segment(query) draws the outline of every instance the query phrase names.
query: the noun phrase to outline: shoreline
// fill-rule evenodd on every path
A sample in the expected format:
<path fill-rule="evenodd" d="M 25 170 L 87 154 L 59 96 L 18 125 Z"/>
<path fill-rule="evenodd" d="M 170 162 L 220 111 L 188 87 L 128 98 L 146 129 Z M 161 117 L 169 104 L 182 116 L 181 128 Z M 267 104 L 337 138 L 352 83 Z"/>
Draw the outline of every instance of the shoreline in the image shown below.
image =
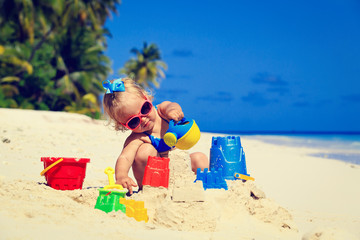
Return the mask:
<path fill-rule="evenodd" d="M 355 136 L 360 137 L 360 131 L 306 131 L 308 130 L 300 131 L 260 131 L 256 130 L 250 131 L 237 131 L 239 130 L 231 131 L 221 131 L 223 130 L 215 131 L 209 131 L 205 130 L 205 132 L 211 132 L 225 134 L 246 135 L 272 135 L 277 136 L 282 135 L 295 136 L 319 135 L 328 136 L 328 135 L 341 136 L 341 135 L 346 136 Z"/>

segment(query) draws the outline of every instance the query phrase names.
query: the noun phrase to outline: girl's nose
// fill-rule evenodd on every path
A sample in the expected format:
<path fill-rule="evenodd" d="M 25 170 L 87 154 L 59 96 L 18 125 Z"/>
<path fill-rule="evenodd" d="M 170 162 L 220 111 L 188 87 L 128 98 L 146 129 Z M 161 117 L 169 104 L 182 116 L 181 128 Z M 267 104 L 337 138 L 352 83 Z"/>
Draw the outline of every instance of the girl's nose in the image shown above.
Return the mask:
<path fill-rule="evenodd" d="M 148 118 L 146 117 L 148 116 L 143 116 L 142 115 L 141 120 L 142 125 L 146 122 Z"/>

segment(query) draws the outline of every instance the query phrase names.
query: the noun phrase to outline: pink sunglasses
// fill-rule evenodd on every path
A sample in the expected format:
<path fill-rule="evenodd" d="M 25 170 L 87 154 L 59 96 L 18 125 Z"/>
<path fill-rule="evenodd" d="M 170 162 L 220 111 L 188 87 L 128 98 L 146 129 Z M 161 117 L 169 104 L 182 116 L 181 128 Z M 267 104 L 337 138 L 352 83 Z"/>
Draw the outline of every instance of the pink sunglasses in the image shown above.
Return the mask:
<path fill-rule="evenodd" d="M 142 121 L 142 117 L 149 115 L 151 113 L 153 105 L 146 97 L 146 99 L 141 108 L 139 114 L 134 115 L 130 117 L 130 118 L 125 124 L 121 123 L 121 125 L 131 130 L 134 130 L 139 127 Z"/>

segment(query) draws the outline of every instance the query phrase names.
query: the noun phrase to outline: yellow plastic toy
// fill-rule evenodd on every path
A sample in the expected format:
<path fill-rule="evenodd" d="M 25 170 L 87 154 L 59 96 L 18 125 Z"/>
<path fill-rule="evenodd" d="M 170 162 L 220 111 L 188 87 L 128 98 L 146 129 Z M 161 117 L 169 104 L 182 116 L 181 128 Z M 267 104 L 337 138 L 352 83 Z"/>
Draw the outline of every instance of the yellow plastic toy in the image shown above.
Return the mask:
<path fill-rule="evenodd" d="M 246 180 L 250 180 L 254 181 L 255 179 L 254 178 L 243 174 L 235 173 L 234 176 L 236 178 Z"/>
<path fill-rule="evenodd" d="M 178 122 L 174 123 L 176 122 L 172 120 L 169 122 L 169 128 L 167 132 L 165 134 L 163 139 L 166 144 L 171 147 L 175 147 L 183 150 L 187 150 L 194 146 L 198 141 L 200 138 L 200 130 L 196 123 L 193 119 L 188 119 L 184 118 Z"/>
<path fill-rule="evenodd" d="M 56 165 L 63 161 L 63 158 L 62 158 L 58 160 L 53 163 L 44 169 L 40 174 L 42 176 L 49 170 L 55 166 Z"/>
<path fill-rule="evenodd" d="M 122 198 L 120 200 L 120 204 L 122 204 L 126 206 L 126 216 L 135 218 L 136 221 L 143 221 L 148 222 L 147 208 L 144 208 L 144 201 L 136 201 L 132 199 L 128 199 Z"/>
<path fill-rule="evenodd" d="M 107 167 L 104 171 L 104 173 L 108 176 L 109 184 L 109 185 L 104 186 L 103 190 L 104 189 L 116 189 L 123 190 L 123 189 L 122 185 L 116 184 L 115 183 L 113 176 L 113 175 L 115 172 L 113 168 L 109 167 Z"/>

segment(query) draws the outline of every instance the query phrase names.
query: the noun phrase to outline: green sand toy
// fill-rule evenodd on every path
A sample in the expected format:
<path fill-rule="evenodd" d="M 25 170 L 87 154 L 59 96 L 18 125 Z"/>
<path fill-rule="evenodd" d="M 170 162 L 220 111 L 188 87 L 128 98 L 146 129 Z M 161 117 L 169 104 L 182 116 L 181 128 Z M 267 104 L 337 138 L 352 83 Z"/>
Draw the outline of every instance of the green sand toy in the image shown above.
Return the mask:
<path fill-rule="evenodd" d="M 126 208 L 125 205 L 120 203 L 120 198 L 124 198 L 126 193 L 127 193 L 127 190 L 124 190 L 122 186 L 118 184 L 115 184 L 113 177 L 113 175 L 115 172 L 113 168 L 109 167 L 104 170 L 106 175 L 107 174 L 109 181 L 109 185 L 107 185 L 103 188 L 99 189 L 99 195 L 96 202 L 95 209 L 98 209 L 103 211 L 107 213 L 112 211 L 116 211 L 120 210 L 124 213 L 126 212 Z"/>

